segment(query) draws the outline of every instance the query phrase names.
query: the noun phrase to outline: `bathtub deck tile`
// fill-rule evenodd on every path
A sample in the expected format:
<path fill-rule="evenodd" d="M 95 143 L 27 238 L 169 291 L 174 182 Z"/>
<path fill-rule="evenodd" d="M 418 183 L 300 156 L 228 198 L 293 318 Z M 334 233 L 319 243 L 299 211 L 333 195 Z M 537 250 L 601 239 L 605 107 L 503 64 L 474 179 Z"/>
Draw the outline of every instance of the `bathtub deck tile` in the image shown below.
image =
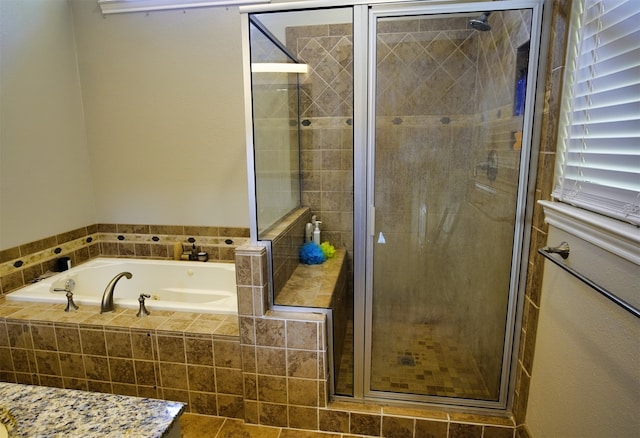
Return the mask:
<path fill-rule="evenodd" d="M 199 313 L 191 312 L 173 312 L 173 313 L 170 317 L 171 320 L 185 320 L 192 321 L 197 318 L 200 314 Z"/>
<path fill-rule="evenodd" d="M 14 305 L 10 305 L 6 304 L 6 301 L 2 300 L 0 308 L 0 317 L 8 317 L 13 314 L 24 309 L 22 306 Z"/>
<path fill-rule="evenodd" d="M 129 328 L 136 324 L 138 319 L 135 315 L 121 314 L 112 319 L 109 323 L 110 326 L 123 327 Z"/>
<path fill-rule="evenodd" d="M 151 315 L 144 317 L 140 318 L 136 318 L 136 320 L 132 327 L 139 328 L 150 329 L 154 329 L 154 330 L 158 328 L 167 320 L 167 316 L 155 316 Z"/>
<path fill-rule="evenodd" d="M 198 318 L 189 325 L 186 331 L 193 333 L 206 334 L 211 334 L 215 333 L 217 328 L 223 323 L 218 320 L 203 320 Z"/>
<path fill-rule="evenodd" d="M 216 335 L 235 336 L 239 336 L 239 327 L 237 323 L 223 322 L 217 328 L 214 334 Z"/>
<path fill-rule="evenodd" d="M 183 332 L 193 323 L 192 319 L 187 320 L 170 318 L 163 322 L 158 328 L 158 330 L 172 331 L 176 331 Z"/>
<path fill-rule="evenodd" d="M 228 315 L 222 314 L 209 313 L 205 314 L 200 314 L 197 319 L 203 321 L 201 320 L 216 321 L 221 322 L 225 320 Z"/>
<path fill-rule="evenodd" d="M 83 324 L 97 326 L 102 327 L 106 325 L 110 325 L 111 321 L 119 315 L 118 313 L 110 313 L 100 314 L 97 307 L 95 313 L 92 313 L 91 316 L 83 321 Z"/>

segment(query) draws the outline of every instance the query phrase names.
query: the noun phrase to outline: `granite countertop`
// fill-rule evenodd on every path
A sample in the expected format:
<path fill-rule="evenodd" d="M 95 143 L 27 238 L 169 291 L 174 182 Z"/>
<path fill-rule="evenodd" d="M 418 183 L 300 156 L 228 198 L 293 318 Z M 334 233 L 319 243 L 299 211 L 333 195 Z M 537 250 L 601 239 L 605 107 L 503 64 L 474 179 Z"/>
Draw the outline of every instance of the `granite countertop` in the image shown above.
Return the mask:
<path fill-rule="evenodd" d="M 12 436 L 21 437 L 51 437 L 55 436 L 76 437 L 163 437 L 176 424 L 184 409 L 184 403 L 118 395 L 0 382 L 0 406 L 5 406 L 17 422 L 17 429 Z"/>

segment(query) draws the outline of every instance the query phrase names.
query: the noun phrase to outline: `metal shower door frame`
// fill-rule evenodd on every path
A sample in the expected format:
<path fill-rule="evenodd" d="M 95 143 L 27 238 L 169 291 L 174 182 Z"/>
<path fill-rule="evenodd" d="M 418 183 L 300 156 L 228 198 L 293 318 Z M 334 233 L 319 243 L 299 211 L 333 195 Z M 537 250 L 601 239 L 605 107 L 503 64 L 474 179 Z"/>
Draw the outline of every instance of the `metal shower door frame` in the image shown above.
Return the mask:
<path fill-rule="evenodd" d="M 543 0 L 509 0 L 501 1 L 454 4 L 424 2 L 399 4 L 383 4 L 354 7 L 354 254 L 354 398 L 388 402 L 448 405 L 495 412 L 510 409 L 517 362 L 517 347 L 519 340 L 526 279 L 527 257 L 530 232 L 529 224 L 532 212 L 537 156 L 536 139 L 539 135 L 534 128 L 534 106 L 541 110 L 543 90 L 536 88 L 538 69 L 544 72 L 545 62 L 539 58 L 541 43 L 544 43 L 542 29 Z M 375 227 L 374 180 L 375 149 L 376 19 L 384 17 L 512 10 L 515 9 L 532 9 L 532 17 L 528 76 L 525 111 L 523 119 L 523 144 L 521 155 L 508 303 L 499 397 L 497 401 L 478 400 L 376 391 L 371 389 L 373 292 L 373 252 Z M 536 129 L 540 121 L 535 120 Z"/>

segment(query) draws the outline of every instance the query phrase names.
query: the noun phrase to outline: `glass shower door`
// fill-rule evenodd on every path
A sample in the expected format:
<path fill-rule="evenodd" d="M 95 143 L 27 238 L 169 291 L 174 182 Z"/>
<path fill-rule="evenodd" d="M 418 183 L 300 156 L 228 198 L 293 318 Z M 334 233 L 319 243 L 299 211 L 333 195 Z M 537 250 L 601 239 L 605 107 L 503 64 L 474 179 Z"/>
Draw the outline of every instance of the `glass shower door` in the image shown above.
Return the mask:
<path fill-rule="evenodd" d="M 369 200 L 374 217 L 368 248 L 369 265 L 367 318 L 370 325 L 369 370 L 365 372 L 365 388 L 369 395 L 421 400 L 432 397 L 498 402 L 510 353 L 509 332 L 513 319 L 513 295 L 517 286 L 519 241 L 523 176 L 521 166 L 528 155 L 521 141 L 525 117 L 518 101 L 525 98 L 532 16 L 531 9 L 430 15 L 372 14 L 371 28 L 375 30 L 375 72 L 372 81 L 374 85 L 373 143 Z"/>

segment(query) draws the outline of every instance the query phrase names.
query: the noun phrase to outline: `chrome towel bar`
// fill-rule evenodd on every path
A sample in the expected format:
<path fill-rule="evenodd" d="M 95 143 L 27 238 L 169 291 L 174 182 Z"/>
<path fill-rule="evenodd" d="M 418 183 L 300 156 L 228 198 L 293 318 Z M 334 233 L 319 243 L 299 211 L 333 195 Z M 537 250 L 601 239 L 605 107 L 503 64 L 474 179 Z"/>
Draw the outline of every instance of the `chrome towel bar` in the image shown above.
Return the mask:
<path fill-rule="evenodd" d="M 539 253 L 565 271 L 577 278 L 608 299 L 629 312 L 637 318 L 640 318 L 640 310 L 591 280 L 564 263 L 563 261 L 552 256 L 555 253 L 560 255 L 564 259 L 568 258 L 570 251 L 568 243 L 562 242 L 558 247 L 545 247 L 538 249 L 538 253 Z"/>

